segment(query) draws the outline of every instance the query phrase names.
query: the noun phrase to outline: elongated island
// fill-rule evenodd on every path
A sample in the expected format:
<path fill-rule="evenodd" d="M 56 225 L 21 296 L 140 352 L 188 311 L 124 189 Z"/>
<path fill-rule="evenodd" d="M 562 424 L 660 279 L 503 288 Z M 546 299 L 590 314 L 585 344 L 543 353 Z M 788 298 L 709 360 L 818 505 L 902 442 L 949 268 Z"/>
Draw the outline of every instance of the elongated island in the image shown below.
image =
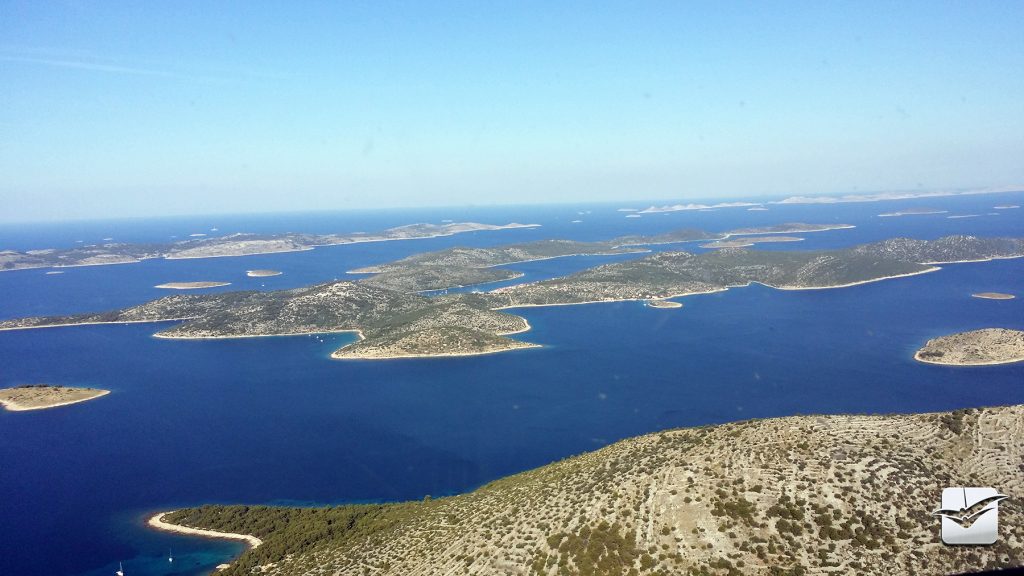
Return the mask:
<path fill-rule="evenodd" d="M 214 281 L 196 281 L 194 282 L 170 282 L 157 285 L 154 288 L 167 289 L 182 290 L 197 289 L 228 286 L 232 283 L 228 282 Z"/>
<path fill-rule="evenodd" d="M 794 236 L 753 236 L 749 237 L 741 237 L 730 239 L 716 241 L 701 245 L 702 248 L 716 249 L 727 248 L 738 248 L 747 247 L 761 243 L 773 243 L 796 242 L 804 240 L 803 238 Z"/>
<path fill-rule="evenodd" d="M 10 411 L 26 411 L 48 409 L 92 400 L 109 394 L 109 390 L 90 388 L 47 385 L 43 384 L 36 384 L 0 389 L 0 405 Z"/>
<path fill-rule="evenodd" d="M 1011 300 L 1015 298 L 1013 294 L 993 292 L 982 292 L 973 294 L 972 293 L 972 297 L 981 299 L 998 300 Z"/>
<path fill-rule="evenodd" d="M 248 270 L 246 273 L 248 277 L 268 277 L 277 276 L 282 274 L 282 272 L 276 270 L 264 269 L 257 269 L 253 270 Z"/>
<path fill-rule="evenodd" d="M 468 222 L 439 224 L 420 223 L 391 228 L 375 234 L 314 234 L 292 233 L 266 235 L 243 233 L 214 237 L 203 237 L 166 244 L 138 244 L 110 242 L 64 249 L 40 249 L 24 251 L 0 250 L 0 271 L 36 268 L 122 264 L 157 258 L 175 259 L 238 256 L 310 250 L 317 247 L 342 244 L 430 238 L 474 232 L 536 227 L 540 225 L 512 223 L 497 225 Z"/>
<path fill-rule="evenodd" d="M 948 213 L 948 210 L 931 208 L 911 208 L 887 213 L 878 214 L 879 217 L 895 217 L 911 215 L 931 215 Z"/>

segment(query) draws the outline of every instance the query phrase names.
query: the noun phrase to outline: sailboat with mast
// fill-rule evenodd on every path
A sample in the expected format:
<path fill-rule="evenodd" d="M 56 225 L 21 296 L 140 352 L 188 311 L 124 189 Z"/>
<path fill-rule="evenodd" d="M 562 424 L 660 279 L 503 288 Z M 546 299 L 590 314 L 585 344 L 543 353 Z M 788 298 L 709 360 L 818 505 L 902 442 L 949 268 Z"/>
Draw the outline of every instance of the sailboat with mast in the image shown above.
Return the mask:
<path fill-rule="evenodd" d="M 123 566 L 121 562 L 119 562 L 119 569 L 115 572 L 115 576 L 124 576 Z"/>

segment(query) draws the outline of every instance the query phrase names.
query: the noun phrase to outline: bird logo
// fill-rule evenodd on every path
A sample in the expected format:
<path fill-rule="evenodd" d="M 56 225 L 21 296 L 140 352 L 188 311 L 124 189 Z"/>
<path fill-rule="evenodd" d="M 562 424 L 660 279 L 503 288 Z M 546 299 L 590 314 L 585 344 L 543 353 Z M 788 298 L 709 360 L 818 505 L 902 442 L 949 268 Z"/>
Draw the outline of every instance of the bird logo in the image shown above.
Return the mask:
<path fill-rule="evenodd" d="M 944 543 L 957 545 L 968 544 L 990 544 L 996 542 L 998 523 L 998 503 L 1008 497 L 991 488 L 967 487 L 956 487 L 943 490 L 941 507 L 932 513 L 942 518 L 942 539 Z"/>

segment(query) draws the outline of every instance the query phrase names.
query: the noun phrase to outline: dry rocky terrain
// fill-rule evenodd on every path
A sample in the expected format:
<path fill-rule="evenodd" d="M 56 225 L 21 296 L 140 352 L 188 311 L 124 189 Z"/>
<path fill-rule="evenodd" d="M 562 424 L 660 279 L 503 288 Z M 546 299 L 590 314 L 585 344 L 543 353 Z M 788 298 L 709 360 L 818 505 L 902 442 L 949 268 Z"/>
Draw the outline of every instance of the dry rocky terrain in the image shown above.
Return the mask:
<path fill-rule="evenodd" d="M 557 575 L 794 574 L 939 574 L 1022 565 L 1024 554 L 1024 516 L 1019 500 L 1024 497 L 1024 405 L 931 414 L 888 416 L 801 416 L 668 431 L 627 439 L 604 448 L 499 480 L 465 495 L 420 502 L 310 509 L 251 506 L 213 506 L 177 511 L 165 519 L 176 524 L 258 536 L 264 544 L 242 555 L 223 574 L 316 575 Z M 930 513 L 939 506 L 941 491 L 949 486 L 992 486 L 1011 498 L 1000 505 L 1000 540 L 990 547 L 946 546 L 939 539 L 939 519 Z"/>
<path fill-rule="evenodd" d="M 369 242 L 437 237 L 469 232 L 515 228 L 534 227 L 539 225 L 513 223 L 498 225 L 464 222 L 435 225 L 424 223 L 395 227 L 376 234 L 313 234 L 291 233 L 268 235 L 241 233 L 208 238 L 202 233 L 199 238 L 164 244 L 135 244 L 111 242 L 63 249 L 50 249 L 30 250 L 22 252 L 11 250 L 0 251 L 0 271 L 33 268 L 131 263 L 154 258 L 180 259 L 185 258 L 203 258 L 299 251 L 321 246 L 361 242 Z"/>
<path fill-rule="evenodd" d="M 949 236 L 932 241 L 897 238 L 840 250 L 822 251 L 766 251 L 725 248 L 712 253 L 662 252 L 643 258 L 603 265 L 564 277 L 502 288 L 491 292 L 495 308 L 641 299 L 660 299 L 679 295 L 712 292 L 756 282 L 777 288 L 800 289 L 837 287 L 935 270 L 934 263 L 983 260 L 1024 256 L 1024 238 L 981 238 L 970 236 Z"/>
<path fill-rule="evenodd" d="M 972 296 L 976 298 L 995 300 L 1011 300 L 1015 298 L 1013 294 L 993 292 L 983 292 L 972 294 Z"/>
<path fill-rule="evenodd" d="M 761 243 L 770 243 L 795 242 L 804 240 L 803 238 L 794 236 L 753 236 L 751 237 L 741 237 L 715 241 L 701 245 L 702 248 L 716 249 L 725 248 L 735 248 L 746 247 Z"/>
<path fill-rule="evenodd" d="M 156 285 L 155 288 L 184 290 L 191 289 L 196 289 L 227 286 L 231 284 L 230 282 L 208 281 L 198 281 L 196 282 L 172 282 Z"/>
<path fill-rule="evenodd" d="M 109 390 L 104 390 L 92 388 L 43 385 L 27 385 L 10 388 L 0 389 L 0 405 L 11 411 L 20 411 L 44 409 L 87 401 L 108 394 Z"/>
<path fill-rule="evenodd" d="M 929 363 L 961 366 L 999 364 L 1024 361 L 1024 331 L 999 328 L 988 328 L 944 336 L 929 340 L 915 355 L 915 359 Z"/>

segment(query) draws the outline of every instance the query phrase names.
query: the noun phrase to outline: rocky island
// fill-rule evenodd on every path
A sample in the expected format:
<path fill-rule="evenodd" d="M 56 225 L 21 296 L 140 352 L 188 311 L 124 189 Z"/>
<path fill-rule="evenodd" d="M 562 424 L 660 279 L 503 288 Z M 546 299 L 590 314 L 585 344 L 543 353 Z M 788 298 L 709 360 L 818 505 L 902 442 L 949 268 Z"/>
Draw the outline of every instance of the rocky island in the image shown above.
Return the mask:
<path fill-rule="evenodd" d="M 774 252 L 731 248 L 700 254 L 685 252 L 662 252 L 641 258 L 599 266 L 564 277 L 496 289 L 488 294 L 495 308 L 506 308 L 630 300 L 649 300 L 712 292 L 749 285 L 754 282 L 781 289 L 808 289 L 844 287 L 891 278 L 937 271 L 936 263 L 981 260 L 1024 256 L 1024 238 L 979 238 L 971 236 L 951 236 L 934 240 L 892 239 L 841 250 Z"/>
<path fill-rule="evenodd" d="M 972 297 L 981 299 L 1004 300 L 1010 300 L 1016 297 L 1012 294 L 993 292 L 983 292 L 979 293 L 972 294 Z"/>
<path fill-rule="evenodd" d="M 700 203 L 674 204 L 676 205 L 651 206 L 638 212 L 643 214 L 652 213 L 657 213 L 700 210 L 701 211 L 713 210 L 723 208 L 730 208 L 756 206 L 760 203 L 742 202 L 725 202 L 708 205 Z"/>
<path fill-rule="evenodd" d="M 264 269 L 258 269 L 254 270 L 248 270 L 246 273 L 248 277 L 268 277 L 277 276 L 282 274 L 282 272 L 274 270 Z"/>
<path fill-rule="evenodd" d="M 903 210 L 879 214 L 877 215 L 880 217 L 896 217 L 910 215 L 922 215 L 943 214 L 949 212 L 945 210 L 931 208 L 911 208 Z"/>
<path fill-rule="evenodd" d="M 715 249 L 748 247 L 760 243 L 778 243 L 803 241 L 804 239 L 800 237 L 790 236 L 759 236 L 755 237 L 741 237 L 733 239 L 719 240 L 701 245 L 702 248 Z"/>
<path fill-rule="evenodd" d="M 132 263 L 155 258 L 177 259 L 222 257 L 309 250 L 319 246 L 353 243 L 430 238 L 470 232 L 535 227 L 540 225 L 512 223 L 497 225 L 463 222 L 437 225 L 424 223 L 395 227 L 376 234 L 312 234 L 292 233 L 265 235 L 240 233 L 217 237 L 205 237 L 166 244 L 144 244 L 110 243 L 82 246 L 65 249 L 46 249 L 21 252 L 10 250 L 0 251 L 0 271 L 23 269 Z"/>
<path fill-rule="evenodd" d="M 47 385 L 39 384 L 0 389 L 0 405 L 10 411 L 24 411 L 45 409 L 88 401 L 109 394 L 109 390 L 90 388 Z"/>
<path fill-rule="evenodd" d="M 487 268 L 503 265 L 568 256 L 614 254 L 637 252 L 645 252 L 642 248 L 629 246 L 623 247 L 628 241 L 638 245 L 642 244 L 645 237 L 626 237 L 604 242 L 583 242 L 568 240 L 543 240 L 527 243 L 484 248 L 456 247 L 439 251 L 416 254 L 393 262 L 352 270 L 351 273 L 368 274 L 379 274 L 423 267 Z"/>
<path fill-rule="evenodd" d="M 654 235 L 639 235 L 621 236 L 608 242 L 613 245 L 621 247 L 657 245 L 722 239 L 728 236 L 728 233 L 717 233 L 705 231 L 700 229 L 687 228 Z"/>
<path fill-rule="evenodd" d="M 726 236 L 739 236 L 769 234 L 806 233 L 855 228 L 855 226 L 848 224 L 813 224 L 797 222 L 790 222 L 777 225 L 735 229 L 726 233 Z"/>
<path fill-rule="evenodd" d="M 360 340 L 341 349 L 336 357 L 349 359 L 364 358 L 408 357 L 480 354 L 522 348 L 524 344 L 504 336 L 529 329 L 524 318 L 489 309 L 480 295 L 462 294 L 433 298 L 376 287 L 368 283 L 339 281 L 289 290 L 232 292 L 202 295 L 174 295 L 120 310 L 102 313 L 2 321 L 0 329 L 21 329 L 47 326 L 180 320 L 184 322 L 156 332 L 156 337 L 186 339 L 228 338 L 339 332 L 355 332 L 361 335 Z"/>
<path fill-rule="evenodd" d="M 528 330 L 530 326 L 523 321 L 526 327 L 509 331 L 484 331 L 458 326 L 439 326 L 422 329 L 416 329 L 380 336 L 367 343 L 363 337 L 355 344 L 343 347 L 332 353 L 331 357 L 337 359 L 391 359 L 482 355 L 515 350 L 541 347 L 536 344 L 505 338 L 503 336 Z"/>
<path fill-rule="evenodd" d="M 484 279 L 507 278 L 515 271 L 490 267 L 495 263 L 582 250 L 638 251 L 594 242 L 585 247 L 569 241 L 553 241 L 483 249 L 452 249 L 418 255 L 358 271 L 372 275 L 356 282 L 340 281 L 287 290 L 230 292 L 215 294 L 170 296 L 129 308 L 92 314 L 0 320 L 0 330 L 103 323 L 183 321 L 156 333 L 161 338 L 225 338 L 355 331 L 361 339 L 338 350 L 333 357 L 343 359 L 473 355 L 528 348 L 532 345 L 507 337 L 530 329 L 524 318 L 500 311 L 508 308 L 632 300 L 660 300 L 690 294 L 709 293 L 756 282 L 779 289 L 835 288 L 939 270 L 929 262 L 967 261 L 1024 256 L 1024 239 L 953 236 L 934 240 L 894 239 L 841 250 L 773 252 L 734 248 L 699 254 L 671 251 L 595 267 L 568 276 L 501 288 L 485 293 L 464 293 L 425 297 L 416 292 Z"/>
<path fill-rule="evenodd" d="M 916 360 L 927 363 L 960 366 L 969 366 L 1003 364 L 1024 361 L 1024 331 L 999 328 L 987 328 L 939 337 L 929 340 L 914 356 Z"/>
<path fill-rule="evenodd" d="M 401 291 L 416 292 L 474 285 L 513 279 L 523 274 L 497 266 L 576 255 L 601 255 L 639 253 L 648 251 L 638 245 L 622 245 L 619 241 L 599 242 L 582 242 L 566 240 L 544 240 L 534 242 L 488 248 L 474 248 L 456 247 L 440 251 L 417 254 L 400 260 L 350 271 L 356 274 L 374 274 L 363 283 Z M 641 237 L 630 237 L 630 241 L 640 242 Z"/>
<path fill-rule="evenodd" d="M 652 308 L 667 309 L 671 309 L 682 308 L 683 304 L 679 302 L 668 300 L 654 299 L 656 300 L 646 300 L 645 305 Z"/>
<path fill-rule="evenodd" d="M 451 574 L 488 575 L 517 574 L 601 576 L 691 574 L 941 574 L 1019 566 L 1024 553 L 1024 511 L 1018 506 L 1000 507 L 1000 539 L 990 547 L 945 546 L 938 538 L 938 519 L 932 515 L 941 488 L 962 482 L 997 487 L 1005 494 L 1024 493 L 1024 405 L 928 414 L 883 416 L 799 416 L 666 431 L 623 440 L 606 447 L 498 480 L 463 495 L 414 502 L 310 508 L 215 505 L 184 509 L 162 515 L 163 522 L 185 528 L 249 536 L 262 543 L 237 557 L 222 573 L 226 576 L 308 574 L 366 575 Z"/>
<path fill-rule="evenodd" d="M 198 281 L 194 282 L 174 282 L 166 283 L 154 286 L 155 288 L 166 289 L 174 289 L 179 290 L 196 289 L 218 287 L 227 286 L 231 284 L 230 282 L 204 281 Z"/>
<path fill-rule="evenodd" d="M 417 254 L 400 260 L 349 271 L 358 274 L 375 274 L 363 281 L 377 286 L 403 291 L 425 291 L 490 283 L 517 278 L 522 274 L 499 266 L 569 256 L 592 255 L 612 255 L 649 252 L 648 246 L 703 241 L 708 240 L 725 241 L 732 236 L 748 234 L 764 234 L 782 231 L 797 231 L 810 232 L 853 227 L 845 224 L 836 225 L 820 224 L 788 223 L 772 227 L 743 229 L 720 233 L 710 232 L 698 229 L 681 229 L 655 235 L 638 235 L 622 236 L 605 241 L 587 242 L 554 239 L 487 248 L 456 247 L 440 251 Z M 766 240 L 741 238 L 735 240 L 745 247 Z M 783 242 L 789 237 L 771 237 Z"/>

